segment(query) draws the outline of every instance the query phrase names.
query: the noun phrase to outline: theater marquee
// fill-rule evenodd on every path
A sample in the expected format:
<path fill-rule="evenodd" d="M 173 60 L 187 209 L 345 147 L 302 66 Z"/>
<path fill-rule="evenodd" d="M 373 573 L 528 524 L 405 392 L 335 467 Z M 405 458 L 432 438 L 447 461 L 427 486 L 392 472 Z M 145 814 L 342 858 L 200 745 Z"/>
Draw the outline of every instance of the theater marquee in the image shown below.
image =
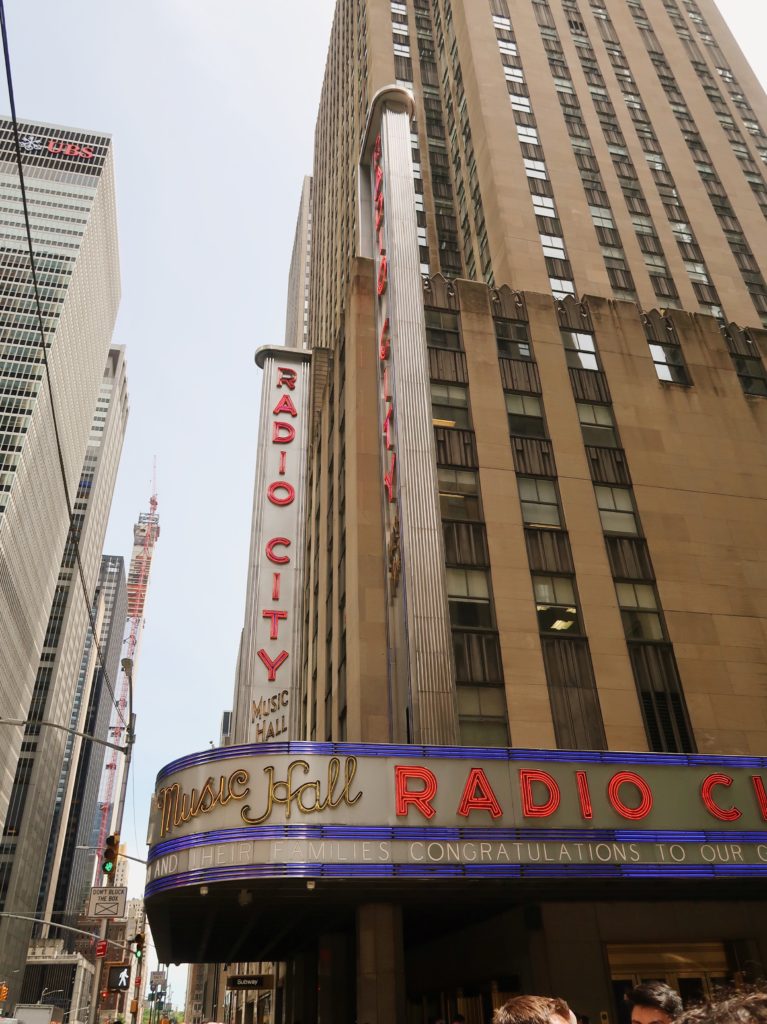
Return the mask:
<path fill-rule="evenodd" d="M 170 765 L 160 775 L 152 806 L 147 896 L 178 886 L 223 880 L 291 876 L 366 877 L 573 877 L 722 876 L 767 874 L 767 759 L 686 755 L 659 755 L 343 744 L 279 743 L 206 751 Z"/>

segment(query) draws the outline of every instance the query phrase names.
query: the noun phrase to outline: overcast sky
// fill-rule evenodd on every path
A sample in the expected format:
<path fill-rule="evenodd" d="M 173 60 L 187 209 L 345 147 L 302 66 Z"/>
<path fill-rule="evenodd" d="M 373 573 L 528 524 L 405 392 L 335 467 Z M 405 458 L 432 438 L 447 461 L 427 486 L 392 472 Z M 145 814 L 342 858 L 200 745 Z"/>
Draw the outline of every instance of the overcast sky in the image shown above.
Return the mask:
<path fill-rule="evenodd" d="M 144 857 L 147 810 L 157 770 L 171 759 L 217 742 L 221 712 L 231 706 L 235 662 L 243 616 L 259 392 L 253 353 L 258 345 L 283 341 L 288 267 L 302 177 L 311 172 L 313 131 L 334 0 L 131 0 L 5 0 L 19 117 L 108 132 L 114 137 L 123 298 L 114 339 L 127 346 L 131 414 L 105 551 L 129 557 L 134 520 L 148 505 L 156 455 L 161 528 L 147 606 L 147 626 L 136 676 L 137 741 L 123 829 L 131 854 Z M 762 82 L 767 81 L 767 7 L 757 0 L 717 0 Z M 144 877 L 134 865 L 130 895 L 140 895 Z M 183 1003 L 183 971 L 174 978 L 175 1001 Z"/>

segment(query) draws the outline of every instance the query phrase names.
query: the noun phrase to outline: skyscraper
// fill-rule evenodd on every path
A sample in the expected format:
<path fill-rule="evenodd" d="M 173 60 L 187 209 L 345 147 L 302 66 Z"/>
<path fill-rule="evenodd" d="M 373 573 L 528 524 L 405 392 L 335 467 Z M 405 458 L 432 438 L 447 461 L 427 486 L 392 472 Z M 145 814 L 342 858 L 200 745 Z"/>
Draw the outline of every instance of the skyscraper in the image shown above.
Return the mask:
<path fill-rule="evenodd" d="M 57 799 L 57 812 L 49 843 L 47 869 L 37 906 L 47 920 L 70 922 L 82 912 L 94 871 L 94 864 L 100 851 L 86 849 L 92 842 L 92 823 L 95 817 L 103 763 L 102 747 L 82 742 L 77 756 L 64 761 Z M 113 685 L 118 676 L 127 608 L 126 576 L 123 556 L 103 556 L 94 606 L 103 608 L 100 616 L 94 616 L 99 623 L 99 635 L 104 661 L 103 668 L 96 659 L 92 631 L 88 631 L 79 674 L 76 705 L 82 714 L 83 732 L 103 738 L 107 737 L 110 715 L 115 703 L 106 681 Z"/>
<path fill-rule="evenodd" d="M 767 100 L 710 0 L 338 0 L 315 136 L 309 329 L 311 379 L 301 674 L 288 700 L 300 710 L 289 749 L 267 743 L 191 754 L 161 770 L 150 825 L 148 910 L 160 954 L 170 959 L 285 960 L 286 1019 L 424 1023 L 458 1014 L 482 1022 L 512 993 L 555 991 L 593 1020 L 624 1022 L 626 989 L 646 978 L 665 978 L 688 998 L 712 993 L 722 979 L 759 974 L 767 949 L 763 881 L 767 871 L 767 740 L 764 489 L 767 442 L 766 300 Z M 275 682 L 254 662 L 257 683 L 275 697 Z M 238 998 L 231 1019 L 244 1024 L 249 1012 Z M 214 794 L 199 790 L 202 778 L 221 780 Z M 202 938 L 192 923 L 204 911 L 208 930 Z"/>
<path fill-rule="evenodd" d="M 24 730 L 4 726 L 0 751 L 0 820 L 4 826 L 0 863 L 0 906 L 7 911 L 36 905 L 67 735 L 34 723 L 48 721 L 70 726 L 80 661 L 124 432 L 127 404 L 123 350 L 109 348 L 119 295 L 119 281 L 110 141 L 107 137 L 29 123 L 20 125 L 22 154 L 52 391 L 44 372 L 11 123 L 0 123 L 0 186 L 6 220 L 0 238 L 0 287 L 3 295 L 1 360 L 3 491 L 0 512 L 0 700 L 1 716 L 29 722 Z M 29 924 L 4 918 L 0 924 L 0 972 L 10 979 L 13 999 L 29 936 Z M 88 597 L 82 595 L 73 538 L 77 534 Z M 71 528 L 62 481 L 62 462 L 74 510 Z M 58 438 L 53 430 L 52 401 L 57 415 Z"/>
<path fill-rule="evenodd" d="M 308 345 L 308 321 L 312 218 L 311 209 L 312 178 L 306 175 L 303 182 L 288 281 L 285 346 L 305 349 Z"/>

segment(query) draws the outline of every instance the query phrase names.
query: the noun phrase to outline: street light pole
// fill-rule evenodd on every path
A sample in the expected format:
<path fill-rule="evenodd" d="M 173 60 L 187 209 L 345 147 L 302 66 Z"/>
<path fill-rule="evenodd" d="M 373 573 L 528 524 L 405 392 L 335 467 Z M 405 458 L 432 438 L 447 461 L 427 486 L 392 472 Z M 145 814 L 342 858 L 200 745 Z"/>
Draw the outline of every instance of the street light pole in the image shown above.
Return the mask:
<path fill-rule="evenodd" d="M 47 727 L 60 730 L 116 750 L 129 756 L 130 746 L 132 742 L 132 731 L 129 727 L 127 731 L 128 745 L 123 745 L 114 743 L 64 725 L 46 720 L 40 721 L 36 720 L 12 719 L 0 717 L 0 725 L 17 726 L 15 727 L 30 725 Z"/>

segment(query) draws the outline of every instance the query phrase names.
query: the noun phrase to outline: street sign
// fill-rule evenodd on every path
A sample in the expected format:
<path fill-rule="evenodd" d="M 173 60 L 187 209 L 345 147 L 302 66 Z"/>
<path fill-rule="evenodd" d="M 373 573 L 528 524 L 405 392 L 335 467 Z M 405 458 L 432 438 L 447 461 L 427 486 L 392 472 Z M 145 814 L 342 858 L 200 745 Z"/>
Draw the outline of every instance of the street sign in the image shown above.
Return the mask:
<path fill-rule="evenodd" d="M 106 954 L 108 945 L 107 940 L 103 939 L 104 940 L 99 940 L 96 944 L 95 953 L 96 958 L 103 958 Z"/>
<path fill-rule="evenodd" d="M 273 975 L 261 974 L 256 974 L 252 975 L 232 975 L 227 978 L 227 989 L 234 990 L 254 989 L 268 987 L 273 984 Z"/>
<path fill-rule="evenodd" d="M 91 891 L 87 916 L 94 918 L 106 919 L 125 916 L 125 912 L 127 896 L 127 887 L 94 887 Z"/>
<path fill-rule="evenodd" d="M 166 981 L 166 972 L 162 971 L 152 971 L 150 974 L 150 985 L 154 987 L 154 988 L 165 989 Z"/>
<path fill-rule="evenodd" d="M 127 991 L 129 987 L 131 964 L 129 963 L 108 964 L 107 984 L 106 988 L 110 991 L 122 992 Z"/>

